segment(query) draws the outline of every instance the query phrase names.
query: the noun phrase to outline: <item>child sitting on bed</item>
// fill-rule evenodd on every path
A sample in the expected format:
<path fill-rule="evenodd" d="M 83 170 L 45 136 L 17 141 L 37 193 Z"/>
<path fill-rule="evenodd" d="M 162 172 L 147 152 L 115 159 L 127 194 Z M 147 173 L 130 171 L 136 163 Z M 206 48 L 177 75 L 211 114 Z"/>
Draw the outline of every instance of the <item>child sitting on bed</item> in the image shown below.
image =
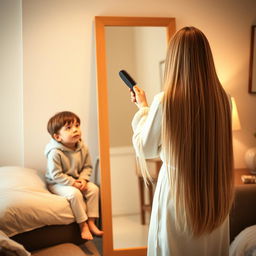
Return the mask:
<path fill-rule="evenodd" d="M 89 181 L 92 171 L 92 167 L 89 153 L 87 148 L 84 144 L 81 139 L 80 120 L 78 116 L 71 112 L 66 111 L 55 114 L 48 122 L 47 129 L 52 137 L 51 141 L 46 145 L 45 154 L 47 158 L 47 163 L 46 180 L 50 191 L 55 194 L 65 197 L 69 202 L 77 223 L 79 223 L 82 238 L 88 240 L 92 240 L 93 238 L 92 234 L 97 235 L 102 235 L 103 231 L 99 230 L 95 224 L 95 218 L 99 217 L 98 209 L 99 193 L 98 187 L 93 183 Z"/>

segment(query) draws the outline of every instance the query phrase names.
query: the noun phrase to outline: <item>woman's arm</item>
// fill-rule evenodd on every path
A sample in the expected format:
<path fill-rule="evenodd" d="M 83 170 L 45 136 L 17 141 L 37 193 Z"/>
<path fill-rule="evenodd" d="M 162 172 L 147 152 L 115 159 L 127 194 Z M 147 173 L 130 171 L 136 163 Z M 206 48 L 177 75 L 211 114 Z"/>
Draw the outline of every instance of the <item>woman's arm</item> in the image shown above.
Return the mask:
<path fill-rule="evenodd" d="M 132 127 L 134 132 L 133 137 L 133 143 L 136 153 L 138 157 L 147 158 L 154 158 L 159 157 L 161 146 L 161 137 L 162 115 L 162 106 L 163 92 L 155 96 L 153 101 L 150 107 L 144 105 L 140 105 L 139 110 L 135 115 L 132 121 Z M 136 98 L 136 102 L 140 104 L 140 98 L 141 93 L 137 94 L 135 87 Z"/>

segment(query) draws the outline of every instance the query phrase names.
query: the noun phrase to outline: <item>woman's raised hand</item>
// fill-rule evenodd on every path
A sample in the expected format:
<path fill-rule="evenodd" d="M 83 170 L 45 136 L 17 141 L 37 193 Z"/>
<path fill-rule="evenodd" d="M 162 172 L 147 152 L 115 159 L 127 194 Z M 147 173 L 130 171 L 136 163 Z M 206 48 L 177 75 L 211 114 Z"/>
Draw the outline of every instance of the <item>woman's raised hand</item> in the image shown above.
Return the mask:
<path fill-rule="evenodd" d="M 146 97 L 145 92 L 137 86 L 134 86 L 133 88 L 134 92 L 130 89 L 131 102 L 133 102 L 139 107 L 137 108 L 147 107 L 148 105 Z"/>

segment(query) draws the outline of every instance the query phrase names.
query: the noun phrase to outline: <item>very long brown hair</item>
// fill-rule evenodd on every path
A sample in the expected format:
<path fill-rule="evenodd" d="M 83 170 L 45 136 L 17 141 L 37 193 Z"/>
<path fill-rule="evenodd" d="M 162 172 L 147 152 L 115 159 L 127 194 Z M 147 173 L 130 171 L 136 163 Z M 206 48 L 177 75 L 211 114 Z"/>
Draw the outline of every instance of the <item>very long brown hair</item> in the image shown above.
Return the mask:
<path fill-rule="evenodd" d="M 170 182 L 170 189 L 175 207 L 176 225 L 178 229 L 184 232 L 188 232 L 194 236 L 199 236 L 212 231 L 223 223 L 229 213 L 233 197 L 233 154 L 231 120 L 231 113 L 229 100 L 217 76 L 211 51 L 207 38 L 201 31 L 193 27 L 185 27 L 176 33 L 169 44 L 165 70 L 165 88 L 163 109 L 162 144 Z"/>

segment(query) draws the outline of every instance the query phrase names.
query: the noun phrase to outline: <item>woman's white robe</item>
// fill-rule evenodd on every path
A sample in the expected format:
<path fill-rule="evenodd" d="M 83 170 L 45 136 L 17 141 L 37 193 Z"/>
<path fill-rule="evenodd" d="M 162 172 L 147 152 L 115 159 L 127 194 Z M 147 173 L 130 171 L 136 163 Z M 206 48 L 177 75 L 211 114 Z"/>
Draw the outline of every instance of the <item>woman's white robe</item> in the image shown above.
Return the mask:
<path fill-rule="evenodd" d="M 210 234 L 205 235 L 198 238 L 193 238 L 188 235 L 179 233 L 176 229 L 175 225 L 174 208 L 167 175 L 167 170 L 165 164 L 163 164 L 160 171 L 154 196 L 148 238 L 148 256 L 227 256 L 229 247 L 229 218 L 226 219 L 224 223 Z M 150 107 L 143 107 L 134 116 L 132 123 L 134 133 L 133 138 L 133 144 L 138 157 L 153 158 L 159 157 L 164 161 L 161 147 L 162 106 L 163 93 L 159 93 L 155 97 Z"/>

